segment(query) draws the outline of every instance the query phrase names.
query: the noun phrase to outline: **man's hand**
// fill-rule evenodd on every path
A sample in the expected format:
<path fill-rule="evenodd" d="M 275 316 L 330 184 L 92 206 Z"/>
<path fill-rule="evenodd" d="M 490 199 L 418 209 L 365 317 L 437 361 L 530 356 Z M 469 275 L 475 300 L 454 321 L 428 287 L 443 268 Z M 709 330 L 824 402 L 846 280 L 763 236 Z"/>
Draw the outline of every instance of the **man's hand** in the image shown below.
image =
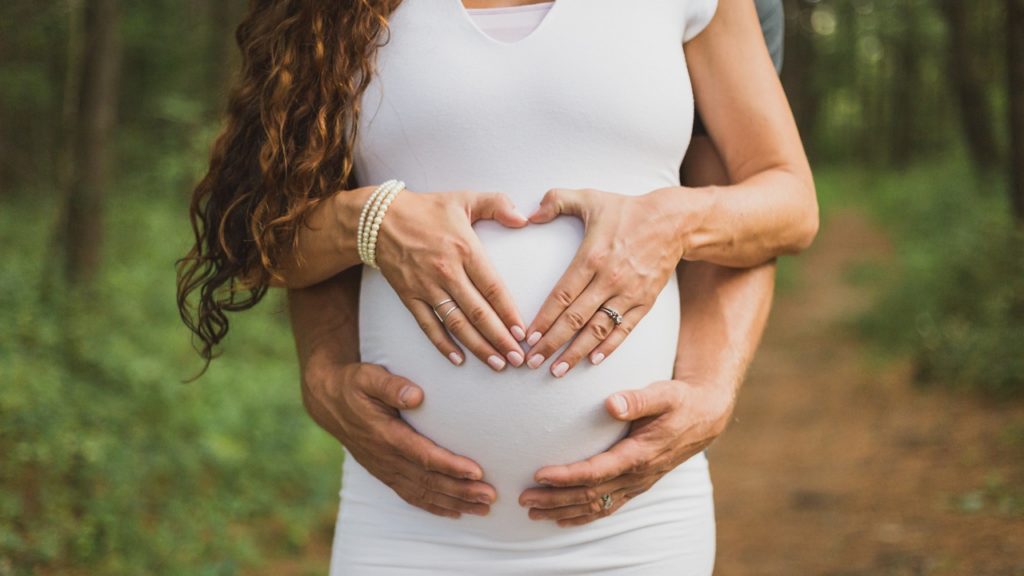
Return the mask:
<path fill-rule="evenodd" d="M 606 409 L 614 418 L 631 422 L 629 435 L 608 450 L 586 460 L 571 464 L 545 467 L 536 472 L 534 481 L 547 487 L 526 489 L 518 500 L 522 506 L 528 507 L 530 518 L 536 520 L 556 520 L 560 526 L 582 525 L 613 513 L 631 498 L 646 491 L 664 475 L 708 446 L 725 428 L 733 409 L 735 386 L 696 385 L 681 381 L 658 381 L 642 389 L 616 393 L 606 400 Z M 605 493 L 611 496 L 611 505 L 606 509 L 602 504 L 602 497 Z"/>
<path fill-rule="evenodd" d="M 317 367 L 315 362 L 310 362 L 304 374 L 303 398 L 307 408 L 317 422 L 341 441 L 351 455 L 374 476 L 384 482 L 408 503 L 438 515 L 457 518 L 463 513 L 486 515 L 497 494 L 493 487 L 481 481 L 483 472 L 479 465 L 467 458 L 453 454 L 418 433 L 400 418 L 399 410 L 416 408 L 423 402 L 423 390 L 407 379 L 391 374 L 381 366 L 363 363 Z"/>

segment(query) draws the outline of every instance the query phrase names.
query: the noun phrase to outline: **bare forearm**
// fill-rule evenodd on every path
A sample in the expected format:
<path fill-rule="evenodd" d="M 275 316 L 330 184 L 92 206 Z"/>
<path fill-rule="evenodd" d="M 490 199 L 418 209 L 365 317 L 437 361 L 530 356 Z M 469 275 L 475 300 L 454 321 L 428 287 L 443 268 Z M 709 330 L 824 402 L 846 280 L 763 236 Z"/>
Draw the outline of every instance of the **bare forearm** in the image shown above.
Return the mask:
<path fill-rule="evenodd" d="M 680 328 L 674 378 L 691 384 L 718 388 L 718 399 L 731 409 L 748 366 L 757 348 L 766 323 L 772 301 L 775 271 L 774 262 L 747 269 L 733 269 L 703 262 L 682 263 L 677 271 L 682 302 Z"/>
<path fill-rule="evenodd" d="M 309 288 L 288 290 L 289 311 L 300 366 L 303 401 L 312 418 L 334 436 L 338 436 L 335 418 L 331 418 L 322 399 L 329 395 L 327 390 L 320 389 L 322 384 L 331 380 L 332 372 L 342 365 L 359 362 L 358 303 L 361 267 L 355 266 L 338 275 Z"/>
<path fill-rule="evenodd" d="M 282 263 L 279 273 L 281 277 L 273 281 L 272 285 L 293 288 L 305 288 L 326 280 L 361 263 L 356 246 L 356 230 L 360 213 L 363 205 L 376 187 L 364 187 L 339 192 L 334 196 L 321 202 L 310 214 L 305 224 L 300 230 L 296 248 Z"/>
<path fill-rule="evenodd" d="M 807 180 L 782 167 L 761 172 L 736 185 L 705 185 L 698 187 L 666 188 L 655 192 L 664 196 L 665 213 L 660 216 L 675 219 L 679 226 L 679 236 L 683 244 L 683 259 L 690 261 L 704 261 L 725 266 L 746 267 L 762 264 L 782 255 L 797 253 L 809 246 L 817 231 L 818 223 L 817 206 L 813 190 L 808 187 Z"/>
<path fill-rule="evenodd" d="M 760 173 L 739 184 L 728 186 L 714 186 L 707 189 L 711 202 L 698 226 L 690 232 L 688 246 L 683 258 L 692 261 L 704 261 L 727 266 L 744 267 L 758 265 L 782 255 L 798 253 L 810 245 L 817 232 L 818 224 L 818 210 L 813 190 L 808 187 L 806 179 L 799 177 L 787 169 L 779 168 Z"/>
<path fill-rule="evenodd" d="M 776 264 L 771 261 L 755 267 L 743 269 L 727 267 L 707 262 L 682 262 L 677 269 L 681 302 L 681 319 L 674 378 L 701 385 L 718 388 L 718 397 L 730 411 L 742 379 L 758 345 L 766 323 L 772 300 Z M 720 157 L 708 138 L 699 137 L 694 139 L 683 167 L 683 179 L 687 184 L 696 186 L 726 183 L 729 177 Z"/>

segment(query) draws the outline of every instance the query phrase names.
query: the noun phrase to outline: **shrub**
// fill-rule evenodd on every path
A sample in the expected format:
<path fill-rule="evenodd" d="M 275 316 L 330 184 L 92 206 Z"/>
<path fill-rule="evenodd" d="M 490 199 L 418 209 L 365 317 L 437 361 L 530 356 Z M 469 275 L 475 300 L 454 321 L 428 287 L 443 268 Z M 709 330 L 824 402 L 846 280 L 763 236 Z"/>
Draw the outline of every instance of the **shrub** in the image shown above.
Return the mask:
<path fill-rule="evenodd" d="M 895 273 L 886 275 L 881 300 L 862 322 L 862 327 L 881 347 L 912 355 L 918 381 L 974 390 L 999 398 L 1024 396 L 1024 232 L 1013 224 L 1001 179 L 973 176 L 962 162 L 949 162 L 943 165 L 924 166 L 902 174 L 888 174 L 870 179 L 863 192 L 891 233 L 896 252 Z"/>

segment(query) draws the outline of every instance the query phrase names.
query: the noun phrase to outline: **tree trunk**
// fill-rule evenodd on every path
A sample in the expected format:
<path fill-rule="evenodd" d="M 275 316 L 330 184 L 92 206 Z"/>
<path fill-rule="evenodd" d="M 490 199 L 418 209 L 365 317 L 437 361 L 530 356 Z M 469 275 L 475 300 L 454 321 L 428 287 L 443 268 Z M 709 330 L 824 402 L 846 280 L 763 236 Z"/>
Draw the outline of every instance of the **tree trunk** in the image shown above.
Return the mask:
<path fill-rule="evenodd" d="M 104 199 L 109 180 L 109 171 L 113 128 L 116 120 L 121 50 L 119 27 L 120 12 L 117 0 L 86 0 L 84 4 L 84 47 L 81 59 L 76 111 L 75 131 L 72 158 L 73 165 L 67 198 L 65 239 L 67 243 L 65 269 L 68 280 L 74 283 L 90 283 L 100 266 L 103 234 Z"/>
<path fill-rule="evenodd" d="M 967 142 L 967 147 L 975 166 L 984 169 L 992 168 L 998 161 L 998 147 L 994 131 L 993 114 L 986 94 L 984 76 L 978 65 L 977 45 L 972 38 L 970 20 L 974 7 L 963 0 L 941 0 L 941 8 L 948 27 L 947 58 L 948 73 L 959 104 L 960 119 Z"/>
<path fill-rule="evenodd" d="M 785 39 L 784 50 L 786 60 L 782 73 L 782 81 L 805 146 L 809 155 L 814 155 L 814 136 L 818 104 L 817 90 L 813 75 L 815 55 L 812 34 L 810 26 L 810 11 L 804 0 L 785 0 L 784 5 L 787 21 L 785 28 Z"/>
<path fill-rule="evenodd" d="M 891 149 L 891 161 L 897 166 L 904 167 L 909 164 L 914 154 L 916 118 L 918 110 L 920 96 L 917 92 L 920 87 L 918 30 L 911 1 L 905 1 L 902 6 L 901 15 L 903 23 L 903 31 L 894 39 L 896 57 L 895 61 L 896 67 L 890 78 L 893 113 L 891 119 L 892 132 Z M 954 0 L 959 4 L 962 0 Z"/>
<path fill-rule="evenodd" d="M 224 106 L 225 99 L 238 64 L 238 57 L 235 40 L 235 30 L 238 25 L 241 16 L 239 3 L 235 0 L 215 0 L 210 4 L 211 16 L 211 22 L 208 49 L 208 56 L 212 64 L 209 68 L 210 76 L 208 80 L 209 87 L 219 110 Z"/>
<path fill-rule="evenodd" d="M 1010 163 L 1011 175 L 1011 195 L 1014 214 L 1018 226 L 1024 228 L 1024 0 L 1007 0 L 1006 30 L 1007 34 L 1007 58 L 1008 74 L 1011 153 Z"/>

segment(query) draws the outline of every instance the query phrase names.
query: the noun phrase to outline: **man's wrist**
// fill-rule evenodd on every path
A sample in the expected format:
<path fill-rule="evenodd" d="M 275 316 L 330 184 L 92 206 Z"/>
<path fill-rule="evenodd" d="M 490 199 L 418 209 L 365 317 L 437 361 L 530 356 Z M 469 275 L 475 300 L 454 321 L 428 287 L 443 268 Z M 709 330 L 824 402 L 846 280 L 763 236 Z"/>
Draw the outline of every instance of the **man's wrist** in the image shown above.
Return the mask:
<path fill-rule="evenodd" d="M 672 237 L 677 240 L 680 261 L 694 259 L 693 253 L 713 241 L 704 224 L 713 212 L 719 193 L 719 188 L 714 186 L 694 188 L 683 186 L 675 186 L 655 190 L 651 194 L 656 199 L 657 211 L 659 215 L 668 219 L 672 228 Z"/>
<path fill-rule="evenodd" d="M 675 378 L 683 387 L 684 403 L 703 414 L 708 422 L 719 432 L 725 428 L 730 419 L 737 399 L 739 386 L 735 379 L 721 378 L 716 379 L 696 378 Z"/>

